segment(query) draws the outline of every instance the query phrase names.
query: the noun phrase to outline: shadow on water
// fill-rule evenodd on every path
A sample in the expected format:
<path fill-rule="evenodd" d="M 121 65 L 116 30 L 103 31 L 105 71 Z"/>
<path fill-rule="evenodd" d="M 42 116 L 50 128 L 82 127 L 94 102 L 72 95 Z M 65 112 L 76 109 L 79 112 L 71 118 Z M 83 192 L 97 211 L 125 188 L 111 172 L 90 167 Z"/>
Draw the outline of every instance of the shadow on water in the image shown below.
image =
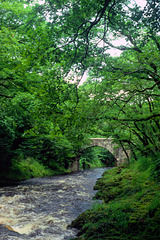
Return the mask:
<path fill-rule="evenodd" d="M 42 178 L 29 179 L 16 186 L 13 186 L 0 188 L 0 239 L 3 240 L 25 239 L 36 240 L 64 240 L 76 236 L 77 230 L 73 229 L 68 229 L 67 226 L 81 213 L 92 206 L 93 201 L 92 199 L 95 194 L 95 190 L 93 188 L 97 180 L 107 168 L 98 168 L 90 170 L 80 171 L 73 174 Z"/>

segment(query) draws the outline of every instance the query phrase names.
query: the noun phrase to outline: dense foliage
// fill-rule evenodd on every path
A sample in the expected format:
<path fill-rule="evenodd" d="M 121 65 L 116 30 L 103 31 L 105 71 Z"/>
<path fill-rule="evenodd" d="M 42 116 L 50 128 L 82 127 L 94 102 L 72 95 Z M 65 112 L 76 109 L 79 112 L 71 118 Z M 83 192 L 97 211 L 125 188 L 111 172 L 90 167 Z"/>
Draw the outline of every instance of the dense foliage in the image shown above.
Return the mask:
<path fill-rule="evenodd" d="M 80 157 L 79 161 L 80 165 L 80 168 L 83 169 L 88 168 L 103 167 L 107 166 L 108 167 L 112 167 L 116 165 L 116 159 L 107 149 L 100 147 L 88 147 L 90 148 L 86 148 L 83 153 Z"/>
<path fill-rule="evenodd" d="M 83 148 L 91 137 L 101 136 L 114 138 L 116 143 L 122 147 L 126 153 L 129 148 L 132 152 L 132 158 L 136 161 L 142 157 L 148 159 L 149 165 L 153 166 L 156 178 L 158 178 L 160 164 L 158 155 L 159 151 L 160 127 L 159 117 L 160 75 L 160 56 L 159 15 L 159 1 L 147 1 L 146 7 L 142 9 L 129 1 L 99 0 L 90 1 L 80 0 L 59 1 L 47 0 L 41 4 L 35 1 L 26 0 L 0 0 L 0 57 L 1 61 L 0 70 L 0 156 L 1 160 L 0 169 L 1 178 L 8 177 L 7 173 L 12 169 L 14 178 L 18 173 L 23 176 L 23 171 L 26 167 L 25 161 L 30 163 L 30 159 L 43 166 L 44 174 L 51 170 L 61 171 L 68 169 L 75 157 L 80 157 Z M 121 51 L 121 55 L 116 57 L 110 56 L 107 50 L 111 47 Z M 84 71 L 89 75 L 88 79 L 81 87 L 80 83 Z M 127 42 L 121 46 L 114 45 L 114 39 L 123 39 Z M 81 156 L 84 161 L 86 156 Z M 35 176 L 31 173 L 28 177 Z"/>
<path fill-rule="evenodd" d="M 149 239 L 159 239 L 159 215 L 160 145 L 160 106 L 159 102 L 160 92 L 160 11 L 159 0 L 146 0 L 146 5 L 143 9 L 131 0 L 46 0 L 42 2 L 34 0 L 0 0 L 0 184 L 6 184 L 32 177 L 39 177 L 65 172 L 70 168 L 75 158 L 79 158 L 81 167 L 98 167 L 103 165 L 112 166 L 115 160 L 106 150 L 92 149 L 85 150 L 84 146 L 89 145 L 89 139 L 97 137 L 113 138 L 115 143 L 123 149 L 131 165 L 124 169 L 120 166 L 106 173 L 96 186 L 98 190 L 97 197 L 103 200 L 103 204 L 99 204 L 81 215 L 71 225 L 80 229 L 79 236 L 75 239 Z M 109 49 L 116 49 L 121 54 L 114 56 L 109 54 Z M 87 80 L 81 85 L 82 76 L 85 72 L 88 76 Z M 118 40 L 124 43 L 117 45 Z M 130 157 L 127 150 L 131 151 Z"/>
<path fill-rule="evenodd" d="M 72 222 L 72 227 L 78 228 L 79 232 L 76 240 L 112 240 L 119 239 L 126 240 L 130 239 L 135 240 L 144 239 L 151 240 L 149 239 L 157 240 L 159 239 L 160 229 L 159 230 L 160 219 L 159 210 L 160 212 L 159 191 L 159 185 L 149 178 L 148 172 L 141 172 L 137 164 L 137 168 L 121 166 L 105 172 L 102 178 L 98 180 L 95 187 L 98 191 L 95 198 L 103 200 L 102 204 L 96 204 L 90 209 L 80 215 L 77 219 Z"/>

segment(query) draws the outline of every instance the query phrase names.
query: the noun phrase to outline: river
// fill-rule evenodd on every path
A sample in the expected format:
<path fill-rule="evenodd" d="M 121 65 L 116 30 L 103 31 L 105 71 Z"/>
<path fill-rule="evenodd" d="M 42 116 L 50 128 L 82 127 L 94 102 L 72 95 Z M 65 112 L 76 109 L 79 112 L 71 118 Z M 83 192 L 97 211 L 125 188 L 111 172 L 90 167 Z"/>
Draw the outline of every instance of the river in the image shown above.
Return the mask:
<path fill-rule="evenodd" d="M 97 180 L 107 168 L 98 168 L 96 169 L 81 171 L 68 175 L 31 179 L 24 181 L 17 185 L 0 188 L 0 240 L 66 240 L 77 235 L 77 229 L 69 229 L 67 226 L 81 213 L 90 207 L 93 203 L 92 199 L 95 194 L 93 188 Z"/>

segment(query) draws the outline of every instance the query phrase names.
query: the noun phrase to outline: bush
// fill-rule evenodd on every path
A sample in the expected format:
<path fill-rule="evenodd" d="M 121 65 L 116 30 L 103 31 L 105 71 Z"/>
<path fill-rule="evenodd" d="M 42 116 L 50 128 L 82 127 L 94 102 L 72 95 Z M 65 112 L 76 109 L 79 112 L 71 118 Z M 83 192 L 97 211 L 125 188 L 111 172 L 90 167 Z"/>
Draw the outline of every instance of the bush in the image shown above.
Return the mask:
<path fill-rule="evenodd" d="M 6 170 L 8 170 L 8 168 L 11 164 L 11 160 L 14 153 L 13 153 L 12 149 L 12 145 L 14 137 L 14 133 L 8 123 L 8 126 L 7 124 L 4 120 L 3 122 L 0 118 L 0 172 L 2 172 Z"/>
<path fill-rule="evenodd" d="M 27 159 L 23 159 L 23 158 L 17 160 L 17 159 L 12 161 L 12 167 L 10 168 L 10 172 L 8 176 L 8 179 L 15 181 L 20 181 L 31 178 L 40 177 L 49 176 L 53 175 L 53 172 L 49 169 L 44 166 L 34 159 L 28 157 Z"/>
<path fill-rule="evenodd" d="M 160 180 L 160 158 L 156 159 L 155 160 L 153 166 L 152 164 L 151 174 L 154 179 L 159 182 Z"/>

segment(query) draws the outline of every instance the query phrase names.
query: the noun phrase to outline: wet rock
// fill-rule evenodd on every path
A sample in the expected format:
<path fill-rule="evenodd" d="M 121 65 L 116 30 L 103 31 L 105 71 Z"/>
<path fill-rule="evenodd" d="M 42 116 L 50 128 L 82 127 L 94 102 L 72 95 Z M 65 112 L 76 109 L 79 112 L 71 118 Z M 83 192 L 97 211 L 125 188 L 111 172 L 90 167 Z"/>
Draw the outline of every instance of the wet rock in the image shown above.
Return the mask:
<path fill-rule="evenodd" d="M 8 235 L 9 236 L 21 236 L 21 234 L 17 233 L 19 232 L 14 231 L 12 227 L 7 225 L 0 224 L 0 235 L 4 236 Z"/>

